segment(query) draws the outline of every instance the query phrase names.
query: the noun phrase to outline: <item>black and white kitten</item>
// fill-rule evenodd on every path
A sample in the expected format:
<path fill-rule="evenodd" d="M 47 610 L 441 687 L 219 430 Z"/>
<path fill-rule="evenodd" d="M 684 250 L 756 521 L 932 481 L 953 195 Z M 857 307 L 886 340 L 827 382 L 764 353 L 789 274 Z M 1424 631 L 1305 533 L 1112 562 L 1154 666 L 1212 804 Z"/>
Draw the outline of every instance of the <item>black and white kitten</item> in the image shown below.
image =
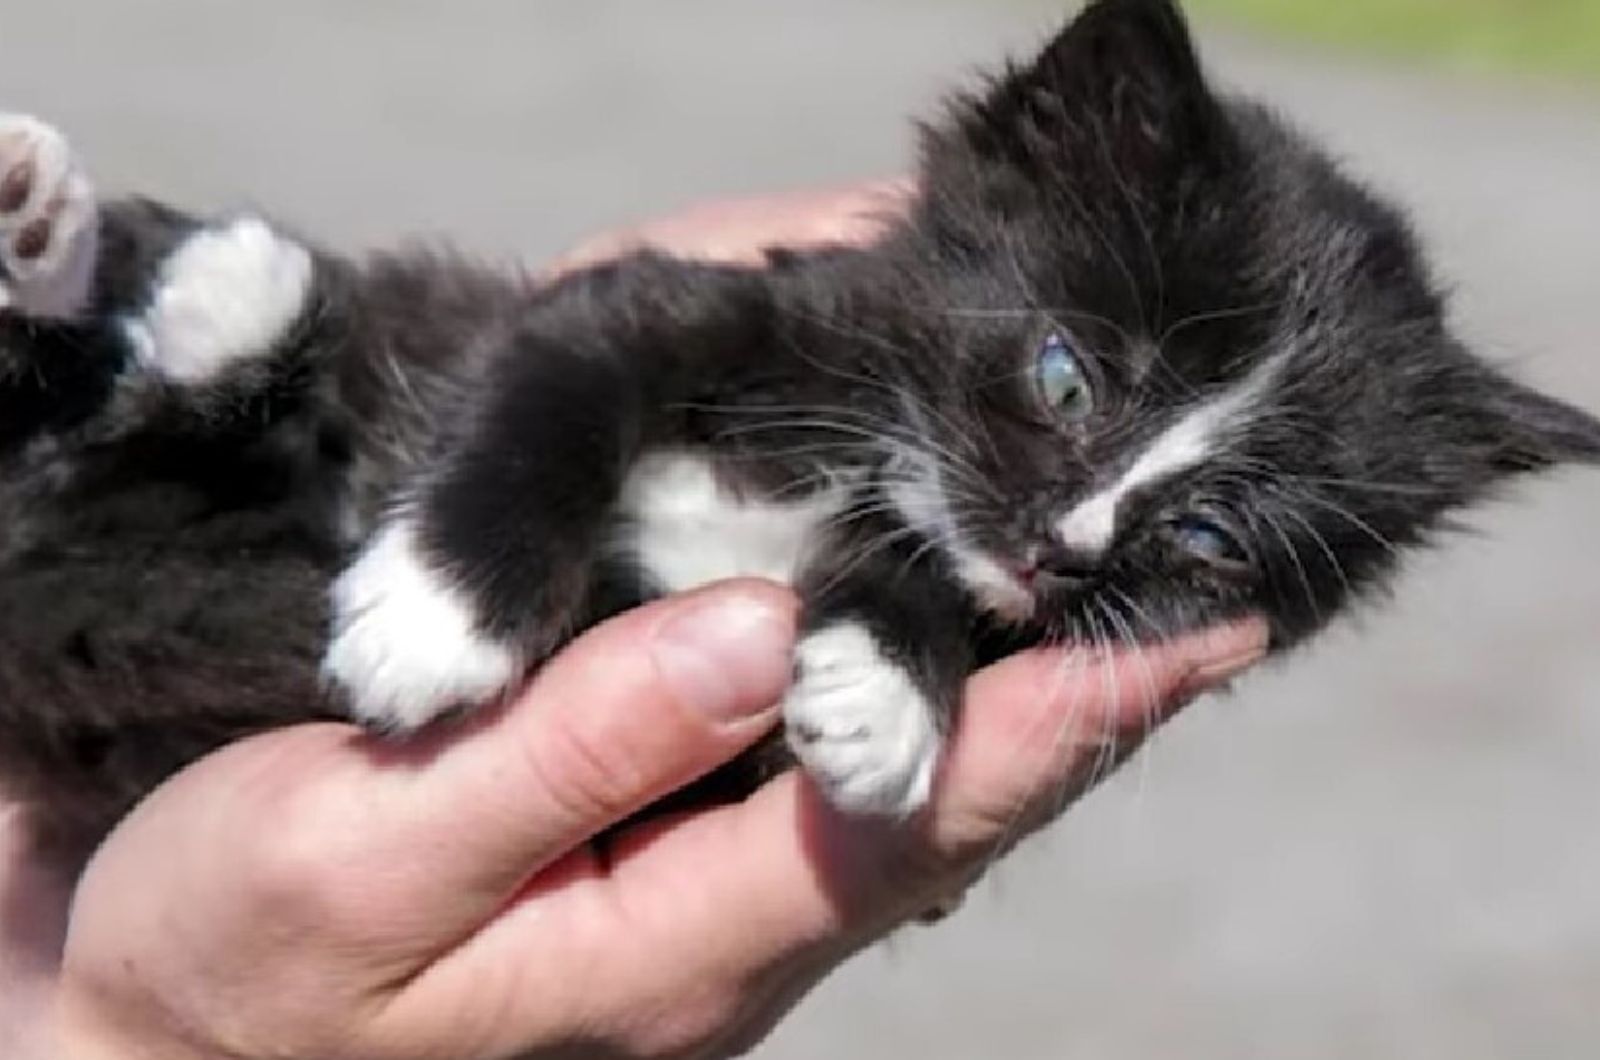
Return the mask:
<path fill-rule="evenodd" d="M 28 119 L 0 119 L 0 259 L 9 309 L 0 314 L 0 772 L 66 830 L 93 835 L 176 764 L 242 732 L 334 713 L 400 732 L 496 696 L 589 623 L 644 598 L 746 573 L 793 583 L 806 602 L 796 678 L 785 704 L 789 747 L 835 805 L 852 812 L 906 816 L 925 803 L 964 676 L 991 651 L 1045 641 L 1146 641 L 1253 612 L 1270 618 L 1277 649 L 1295 645 L 1393 572 L 1398 556 L 1510 475 L 1600 457 L 1600 422 L 1505 378 L 1462 348 L 1403 220 L 1262 107 L 1213 93 L 1171 0 L 1098 0 L 1032 62 L 1006 70 L 927 130 L 916 203 L 873 249 L 773 257 L 765 270 L 707 267 L 644 254 L 542 287 L 443 257 L 404 253 L 355 264 L 308 247 L 256 218 L 206 222 L 143 200 L 98 205 L 59 134 Z"/>

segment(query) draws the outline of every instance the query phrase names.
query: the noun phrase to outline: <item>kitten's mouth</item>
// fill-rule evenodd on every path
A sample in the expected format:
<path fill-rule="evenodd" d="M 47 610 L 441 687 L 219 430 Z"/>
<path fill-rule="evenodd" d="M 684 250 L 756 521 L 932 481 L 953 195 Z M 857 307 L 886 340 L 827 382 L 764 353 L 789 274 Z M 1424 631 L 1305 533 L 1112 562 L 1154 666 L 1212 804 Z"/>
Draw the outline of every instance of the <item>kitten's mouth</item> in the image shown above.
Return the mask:
<path fill-rule="evenodd" d="M 1101 570 L 1097 564 L 1087 564 L 1065 555 L 1054 555 L 1042 549 L 1034 549 L 1026 559 L 1015 562 L 1008 566 L 1008 572 L 1021 588 L 1037 597 L 1050 597 L 1082 593 L 1093 586 L 1101 577 Z"/>
<path fill-rule="evenodd" d="M 980 595 L 988 609 L 997 615 L 1013 622 L 1029 622 L 1044 613 L 1052 613 L 1090 590 L 1097 579 L 1097 574 L 1064 572 L 1052 569 L 1040 560 L 1018 560 L 1006 561 L 996 559 L 992 565 L 992 576 L 984 581 Z"/>

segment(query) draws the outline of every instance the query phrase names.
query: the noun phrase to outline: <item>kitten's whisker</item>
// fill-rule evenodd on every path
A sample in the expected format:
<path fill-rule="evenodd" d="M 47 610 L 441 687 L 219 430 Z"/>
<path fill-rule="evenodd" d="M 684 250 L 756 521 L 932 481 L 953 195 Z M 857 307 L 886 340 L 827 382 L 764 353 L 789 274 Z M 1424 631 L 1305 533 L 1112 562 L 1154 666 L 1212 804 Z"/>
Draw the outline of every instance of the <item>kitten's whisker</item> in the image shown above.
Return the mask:
<path fill-rule="evenodd" d="M 1315 505 L 1346 521 L 1351 525 L 1368 536 L 1392 555 L 1398 558 L 1400 554 L 1399 547 L 1362 519 L 1336 503 L 1317 496 L 1309 491 L 1295 491 L 1297 496 L 1304 501 Z"/>
<path fill-rule="evenodd" d="M 1286 299 L 1279 299 L 1250 305 L 1198 313 L 1182 318 L 1167 328 L 1156 341 L 1159 345 L 1163 345 L 1178 333 L 1190 327 L 1258 314 L 1280 309 L 1288 304 Z"/>
<path fill-rule="evenodd" d="M 1281 513 L 1301 525 L 1320 548 L 1343 587 L 1347 598 L 1354 595 L 1355 590 L 1342 564 L 1325 536 L 1307 519 L 1291 507 L 1286 506 Z"/>
<path fill-rule="evenodd" d="M 1172 641 L 1170 633 L 1144 608 L 1125 592 L 1114 585 L 1106 584 L 1105 589 L 1114 594 L 1125 607 L 1149 628 L 1161 645 L 1169 645 Z"/>
<path fill-rule="evenodd" d="M 1338 478 L 1321 478 L 1301 475 L 1287 474 L 1286 479 L 1297 483 L 1379 493 L 1389 493 L 1402 496 L 1429 497 L 1437 495 L 1438 491 L 1432 487 L 1375 482 Z"/>
<path fill-rule="evenodd" d="M 983 456 L 978 446 L 963 428 L 928 403 L 918 400 L 907 390 L 904 395 L 907 399 L 906 413 L 913 419 L 929 414 L 937 421 L 975 458 Z M 923 441 L 923 446 L 931 446 L 945 455 L 955 464 L 975 474 L 977 470 L 969 458 L 935 441 L 933 434 L 926 423 L 919 422 L 917 434 Z M 997 456 L 993 449 L 992 440 L 985 436 L 991 456 Z"/>
<path fill-rule="evenodd" d="M 1143 645 L 1139 642 L 1127 620 L 1105 601 L 1097 597 L 1107 618 L 1117 627 L 1119 638 L 1138 663 L 1144 692 L 1141 702 L 1141 723 L 1144 730 L 1138 741 L 1140 760 L 1136 796 L 1136 805 L 1143 800 L 1147 790 L 1150 761 L 1150 754 L 1147 748 L 1149 739 L 1157 729 L 1160 697 L 1154 674 Z"/>
<path fill-rule="evenodd" d="M 940 542 L 934 538 L 930 537 L 901 564 L 898 574 L 903 577 L 912 571 L 922 559 L 939 546 Z"/>
<path fill-rule="evenodd" d="M 1051 682 L 1042 690 L 1040 701 L 1043 705 L 1036 728 L 1042 728 L 1054 713 L 1049 708 L 1062 693 L 1067 684 L 1083 673 L 1091 656 L 1081 643 L 1075 643 L 1070 650 L 1063 650 Z M 1010 814 L 994 849 L 981 867 L 980 877 L 985 877 L 999 859 L 1021 838 L 1019 833 L 1033 804 L 1023 792 L 1016 806 Z M 1051 760 L 1058 760 L 1067 752 L 1067 743 L 1074 737 L 1085 696 L 1085 684 L 1075 686 L 1066 714 L 1051 740 Z M 1061 780 L 1062 793 L 1060 800 L 1063 806 L 1070 797 L 1073 786 L 1073 773 L 1070 769 Z"/>
<path fill-rule="evenodd" d="M 917 535 L 920 531 L 911 527 L 902 527 L 866 540 L 853 551 L 840 558 L 847 560 L 820 586 L 812 592 L 814 597 L 824 597 L 851 575 L 868 560 L 907 537 Z"/>
<path fill-rule="evenodd" d="M 1283 546 L 1295 570 L 1301 588 L 1315 620 L 1320 624 L 1322 620 L 1322 610 L 1307 570 L 1296 546 L 1277 519 L 1268 511 L 1257 512 Z"/>
<path fill-rule="evenodd" d="M 1102 707 L 1100 714 L 1100 739 L 1095 758 L 1089 774 L 1088 787 L 1093 788 L 1108 776 L 1117 760 L 1118 741 L 1112 725 L 1110 711 L 1104 708 L 1115 701 L 1120 694 L 1120 682 L 1110 661 L 1114 654 L 1107 632 L 1099 620 L 1098 607 L 1099 601 L 1097 597 L 1085 615 L 1088 619 L 1097 657 L 1101 661 Z"/>
<path fill-rule="evenodd" d="M 791 343 L 791 347 L 798 357 L 827 374 L 885 392 L 920 413 L 936 420 L 959 440 L 970 445 L 970 441 L 959 426 L 908 387 L 887 381 L 869 377 L 823 362 L 812 356 L 797 344 Z M 796 314 L 845 337 L 865 340 L 908 359 L 915 359 L 915 352 L 859 327 L 849 327 L 815 314 Z"/>

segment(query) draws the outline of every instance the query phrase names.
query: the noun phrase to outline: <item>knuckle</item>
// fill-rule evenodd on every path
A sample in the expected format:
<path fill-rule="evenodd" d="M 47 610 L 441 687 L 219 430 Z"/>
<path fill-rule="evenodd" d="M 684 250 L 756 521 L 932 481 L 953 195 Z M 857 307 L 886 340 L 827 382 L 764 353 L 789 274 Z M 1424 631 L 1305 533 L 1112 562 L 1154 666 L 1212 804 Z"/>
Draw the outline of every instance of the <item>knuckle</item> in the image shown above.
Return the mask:
<path fill-rule="evenodd" d="M 577 821 L 606 821 L 631 811 L 647 781 L 622 742 L 606 740 L 584 725 L 567 722 L 551 725 L 528 745 L 526 761 L 538 790 L 560 811 Z"/>

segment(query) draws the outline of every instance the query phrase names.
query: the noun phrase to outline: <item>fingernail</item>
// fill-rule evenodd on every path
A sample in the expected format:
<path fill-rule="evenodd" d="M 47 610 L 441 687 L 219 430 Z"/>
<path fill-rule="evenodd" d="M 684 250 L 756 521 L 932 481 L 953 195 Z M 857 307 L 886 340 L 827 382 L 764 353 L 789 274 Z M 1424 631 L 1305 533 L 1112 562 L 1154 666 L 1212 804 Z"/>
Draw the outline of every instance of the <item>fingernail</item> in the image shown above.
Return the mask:
<path fill-rule="evenodd" d="M 770 713 L 792 678 L 794 625 L 792 613 L 777 601 L 757 593 L 721 589 L 687 601 L 655 631 L 652 647 L 661 677 L 681 701 L 720 725 L 734 724 Z"/>

